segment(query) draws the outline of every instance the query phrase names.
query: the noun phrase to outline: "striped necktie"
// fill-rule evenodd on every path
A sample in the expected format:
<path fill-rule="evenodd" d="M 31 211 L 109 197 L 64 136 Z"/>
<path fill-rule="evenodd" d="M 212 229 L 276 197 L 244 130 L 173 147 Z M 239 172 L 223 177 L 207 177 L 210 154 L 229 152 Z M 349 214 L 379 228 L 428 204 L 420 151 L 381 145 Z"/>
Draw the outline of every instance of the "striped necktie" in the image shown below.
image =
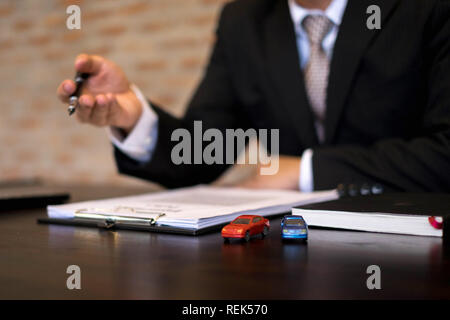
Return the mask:
<path fill-rule="evenodd" d="M 308 36 L 310 47 L 310 51 L 309 60 L 304 71 L 306 89 L 311 107 L 315 118 L 315 125 L 318 138 L 320 143 L 323 143 L 325 139 L 325 131 L 326 101 L 326 95 L 328 82 L 329 66 L 329 61 L 327 56 L 323 49 L 322 44 L 324 38 L 332 28 L 333 24 L 326 16 L 320 15 L 309 15 L 304 18 L 302 23 L 305 31 Z"/>

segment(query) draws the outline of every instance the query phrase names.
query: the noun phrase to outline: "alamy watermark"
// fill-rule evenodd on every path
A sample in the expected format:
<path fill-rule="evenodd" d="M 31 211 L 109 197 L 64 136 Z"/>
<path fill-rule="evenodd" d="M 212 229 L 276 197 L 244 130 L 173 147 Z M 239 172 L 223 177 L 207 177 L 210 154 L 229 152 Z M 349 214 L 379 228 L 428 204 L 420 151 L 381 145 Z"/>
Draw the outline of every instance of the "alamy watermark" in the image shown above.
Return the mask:
<path fill-rule="evenodd" d="M 371 15 L 367 18 L 366 23 L 366 25 L 369 30 L 374 30 L 374 29 L 378 30 L 381 29 L 381 8 L 377 5 L 371 5 L 367 7 L 366 13 Z"/>
<path fill-rule="evenodd" d="M 66 27 L 70 30 L 72 30 L 77 29 L 77 30 L 81 29 L 81 10 L 79 6 L 77 5 L 71 5 L 66 8 L 66 13 L 69 15 L 66 20 Z"/>
<path fill-rule="evenodd" d="M 194 121 L 193 138 L 189 130 L 183 128 L 179 128 L 173 131 L 171 137 L 171 141 L 178 142 L 172 149 L 171 154 L 171 159 L 173 163 L 177 165 L 184 164 L 249 164 L 262 164 L 260 171 L 260 175 L 273 175 L 277 173 L 279 168 L 279 129 L 261 129 L 257 130 L 251 128 L 244 131 L 243 129 L 225 129 L 225 132 L 215 128 L 209 128 L 203 132 L 203 128 L 202 121 Z M 249 143 L 248 156 L 238 157 L 235 151 L 244 150 L 247 142 L 257 138 L 258 143 Z M 270 141 L 270 154 L 269 156 L 266 147 Z M 204 142 L 209 143 L 203 148 Z"/>
<path fill-rule="evenodd" d="M 77 265 L 69 265 L 66 270 L 66 273 L 71 275 L 67 278 L 66 283 L 66 285 L 67 289 L 72 290 L 76 289 L 79 290 L 81 289 L 81 270 L 79 266 Z"/>
<path fill-rule="evenodd" d="M 381 268 L 377 265 L 371 265 L 367 267 L 366 272 L 366 273 L 371 275 L 366 279 L 366 285 L 369 290 L 380 289 L 381 289 Z"/>

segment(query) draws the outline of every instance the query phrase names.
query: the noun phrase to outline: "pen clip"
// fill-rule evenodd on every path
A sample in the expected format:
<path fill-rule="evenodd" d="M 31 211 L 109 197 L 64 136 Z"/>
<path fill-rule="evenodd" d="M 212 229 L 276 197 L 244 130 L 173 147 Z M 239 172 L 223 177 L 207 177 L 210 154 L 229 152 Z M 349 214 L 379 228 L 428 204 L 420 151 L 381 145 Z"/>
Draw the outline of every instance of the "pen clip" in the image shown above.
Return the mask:
<path fill-rule="evenodd" d="M 103 221 L 98 222 L 97 226 L 100 228 L 108 229 L 112 229 L 116 226 L 116 222 L 112 219 L 108 219 L 108 218 Z"/>
<path fill-rule="evenodd" d="M 163 213 L 159 213 L 157 217 L 153 218 L 150 224 L 152 225 L 156 225 L 157 220 L 161 217 L 165 216 L 167 214 Z"/>
<path fill-rule="evenodd" d="M 119 224 L 148 225 L 152 226 L 156 225 L 158 219 L 166 215 L 165 213 L 148 210 L 144 208 L 137 208 L 120 206 L 110 209 L 95 208 L 87 209 L 80 209 L 76 210 L 74 215 L 76 219 L 90 220 L 98 222 L 98 227 L 109 229 Z M 141 217 L 133 216 L 132 213 L 142 213 L 155 215 L 155 217 Z"/>

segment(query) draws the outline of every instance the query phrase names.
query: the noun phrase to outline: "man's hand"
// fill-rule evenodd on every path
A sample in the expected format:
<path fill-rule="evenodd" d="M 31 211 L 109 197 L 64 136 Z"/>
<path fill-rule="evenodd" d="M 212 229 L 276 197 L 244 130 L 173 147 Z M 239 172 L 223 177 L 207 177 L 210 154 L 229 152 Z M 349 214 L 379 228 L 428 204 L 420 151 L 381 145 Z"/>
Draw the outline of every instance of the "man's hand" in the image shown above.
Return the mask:
<path fill-rule="evenodd" d="M 127 134 L 131 131 L 137 122 L 142 112 L 142 107 L 134 92 L 130 89 L 130 85 L 122 69 L 114 63 L 102 57 L 94 55 L 80 54 L 75 61 L 75 70 L 81 72 L 91 74 L 83 85 L 82 92 L 79 99 L 79 107 L 76 112 L 76 117 L 80 122 L 89 123 L 98 126 L 113 126 L 123 129 Z M 75 90 L 75 83 L 71 80 L 64 80 L 57 89 L 57 93 L 60 100 L 68 103 L 68 99 Z"/>
<path fill-rule="evenodd" d="M 277 173 L 273 175 L 261 175 L 258 169 L 256 175 L 249 178 L 238 185 L 238 186 L 247 188 L 272 189 L 288 189 L 297 190 L 299 189 L 300 169 L 301 157 L 283 156 L 279 156 L 279 169 Z M 276 161 L 274 157 L 271 161 Z"/>

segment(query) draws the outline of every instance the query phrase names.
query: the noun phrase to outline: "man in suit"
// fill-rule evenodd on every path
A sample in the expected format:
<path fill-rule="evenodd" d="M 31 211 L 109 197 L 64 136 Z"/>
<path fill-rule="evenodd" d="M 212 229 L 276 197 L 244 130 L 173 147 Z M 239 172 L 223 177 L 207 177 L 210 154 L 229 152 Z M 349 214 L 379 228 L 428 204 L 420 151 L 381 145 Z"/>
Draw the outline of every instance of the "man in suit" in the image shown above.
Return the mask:
<path fill-rule="evenodd" d="M 216 128 L 223 131 L 227 128 L 278 128 L 280 135 L 280 153 L 279 172 L 274 175 L 257 175 L 244 182 L 245 186 L 254 187 L 298 189 L 308 191 L 334 188 L 341 183 L 381 183 L 387 190 L 410 191 L 450 191 L 450 2 L 446 0 L 240 0 L 226 4 L 218 22 L 217 37 L 206 72 L 182 119 L 175 118 L 153 103 L 146 101 L 139 89 L 130 84 L 120 68 L 110 61 L 98 56 L 79 55 L 75 63 L 76 70 L 91 73 L 83 92 L 77 116 L 80 121 L 109 127 L 119 170 L 124 173 L 158 182 L 168 187 L 177 187 L 214 181 L 228 165 L 174 165 L 171 160 L 171 134 L 177 127 L 192 130 L 194 120 L 202 120 L 203 129 Z M 377 5 L 381 10 L 381 29 L 367 28 L 367 7 Z M 74 90 L 74 83 L 66 79 L 57 90 L 63 102 Z"/>

